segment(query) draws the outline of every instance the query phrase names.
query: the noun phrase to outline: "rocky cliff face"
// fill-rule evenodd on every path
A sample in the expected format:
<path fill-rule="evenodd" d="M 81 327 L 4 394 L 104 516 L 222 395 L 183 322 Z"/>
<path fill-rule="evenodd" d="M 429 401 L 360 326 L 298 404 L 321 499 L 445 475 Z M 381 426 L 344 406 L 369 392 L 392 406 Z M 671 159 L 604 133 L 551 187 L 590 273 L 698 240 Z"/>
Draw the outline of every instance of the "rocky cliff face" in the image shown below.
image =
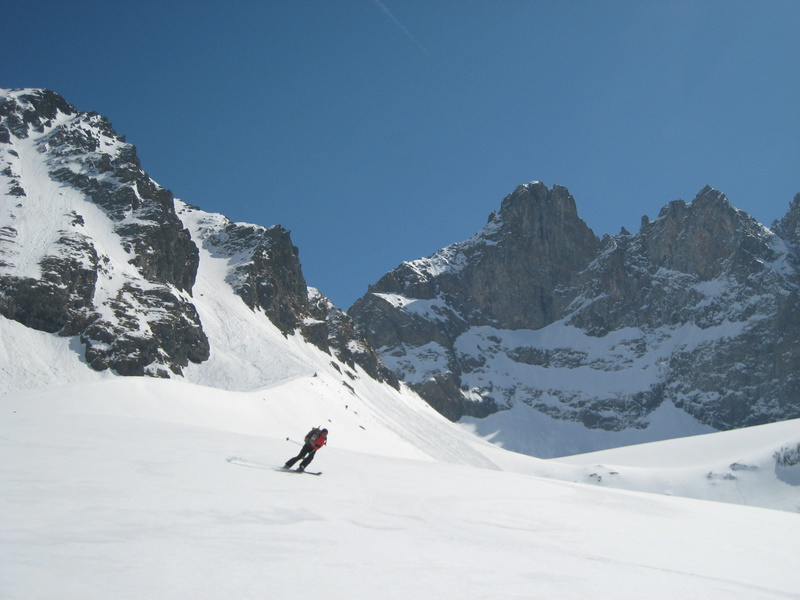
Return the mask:
<path fill-rule="evenodd" d="M 39 330 L 66 336 L 77 336 L 83 346 L 87 363 L 96 370 L 110 369 L 122 375 L 180 375 L 189 364 L 207 361 L 211 349 L 192 296 L 202 248 L 231 259 L 226 281 L 247 306 L 264 314 L 286 337 L 297 332 L 323 350 L 341 357 L 343 363 L 362 365 L 367 372 L 396 386 L 398 382 L 365 341 L 357 337 L 348 317 L 306 285 L 296 249 L 287 230 L 232 223 L 220 215 L 204 215 L 206 225 L 194 238 L 176 209 L 203 213 L 178 201 L 144 172 L 133 146 L 116 134 L 108 120 L 99 114 L 80 112 L 58 95 L 46 90 L 1 90 L 0 101 L 0 315 Z"/>
<path fill-rule="evenodd" d="M 654 410 L 668 404 L 719 430 L 800 417 L 800 329 L 797 258 L 800 202 L 796 197 L 787 215 L 769 230 L 732 206 L 722 193 L 705 187 L 691 203 L 672 201 L 653 222 L 643 218 L 641 231 L 597 239 L 577 215 L 574 201 L 564 188 L 534 183 L 519 187 L 505 199 L 484 229 L 468 240 L 448 247 L 428 258 L 404 263 L 377 282 L 349 311 L 391 369 L 452 420 L 467 415 L 482 417 L 522 403 L 549 417 L 581 423 L 588 428 L 616 431 L 648 428 Z"/>
<path fill-rule="evenodd" d="M 195 239 L 199 245 L 213 255 L 227 257 L 230 265 L 225 281 L 249 308 L 262 312 L 286 336 L 298 333 L 308 342 L 334 356 L 342 363 L 351 367 L 359 366 L 372 378 L 398 388 L 399 383 L 396 377 L 382 362 L 373 348 L 357 334 L 351 318 L 316 289 L 307 286 L 299 259 L 299 249 L 292 244 L 290 233 L 280 226 L 266 227 L 242 223 L 235 223 L 218 214 L 210 215 L 194 207 L 181 204 L 181 217 L 194 223 Z"/>
<path fill-rule="evenodd" d="M 3 197 L 3 236 L 0 248 L 0 314 L 36 329 L 66 335 L 78 335 L 85 346 L 87 363 L 99 370 L 110 368 L 123 375 L 164 374 L 164 368 L 176 373 L 190 361 L 203 361 L 210 351 L 196 312 L 189 300 L 199 257 L 196 246 L 175 213 L 171 193 L 154 183 L 142 169 L 133 146 L 115 133 L 107 119 L 94 113 L 80 113 L 56 94 L 42 90 L 6 92 L 0 101 L 0 158 L 3 178 L 10 193 Z M 104 239 L 97 238 L 101 226 Z"/>

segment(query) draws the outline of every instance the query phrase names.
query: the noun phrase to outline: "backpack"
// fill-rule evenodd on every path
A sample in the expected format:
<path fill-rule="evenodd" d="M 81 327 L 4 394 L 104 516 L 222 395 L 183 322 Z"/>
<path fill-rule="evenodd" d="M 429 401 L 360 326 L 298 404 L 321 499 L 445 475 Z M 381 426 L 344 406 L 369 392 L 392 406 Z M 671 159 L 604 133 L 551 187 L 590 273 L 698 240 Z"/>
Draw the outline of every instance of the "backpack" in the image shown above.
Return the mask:
<path fill-rule="evenodd" d="M 321 431 L 317 426 L 307 433 L 304 439 L 305 443 L 313 443 L 317 438 L 321 432 Z"/>

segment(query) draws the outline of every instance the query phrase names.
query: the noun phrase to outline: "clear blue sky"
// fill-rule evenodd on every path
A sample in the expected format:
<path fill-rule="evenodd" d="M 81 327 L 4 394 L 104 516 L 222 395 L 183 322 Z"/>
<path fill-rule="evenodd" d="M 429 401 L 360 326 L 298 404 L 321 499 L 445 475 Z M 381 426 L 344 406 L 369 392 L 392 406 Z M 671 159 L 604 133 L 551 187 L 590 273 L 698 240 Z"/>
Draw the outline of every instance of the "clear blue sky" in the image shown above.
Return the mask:
<path fill-rule="evenodd" d="M 767 225 L 785 213 L 800 184 L 800 1 L 670 1 L 354 0 L 63 2 L 25 1 L 5 5 L 0 87 L 46 87 L 60 93 L 80 110 L 101 112 L 136 146 L 147 173 L 186 202 L 239 221 L 287 227 L 297 245 L 307 280 L 345 309 L 387 270 L 474 234 L 516 185 L 534 180 L 567 186 L 575 197 L 580 215 L 597 234 L 638 231 L 642 214 L 654 218 L 662 206 L 678 197 L 690 201 L 705 183 L 725 192 L 733 203 Z"/>

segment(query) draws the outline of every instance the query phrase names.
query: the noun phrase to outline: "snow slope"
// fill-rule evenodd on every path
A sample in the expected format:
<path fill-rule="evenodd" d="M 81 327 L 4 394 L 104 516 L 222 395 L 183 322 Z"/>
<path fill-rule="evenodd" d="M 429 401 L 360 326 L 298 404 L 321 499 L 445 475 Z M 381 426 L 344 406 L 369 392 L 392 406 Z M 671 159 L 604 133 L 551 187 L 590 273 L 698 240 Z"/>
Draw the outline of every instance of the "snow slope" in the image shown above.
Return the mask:
<path fill-rule="evenodd" d="M 612 489 L 540 477 L 530 473 L 559 473 L 563 479 L 583 472 L 585 460 L 575 457 L 572 465 L 508 453 L 468 434 L 419 402 L 391 406 L 359 400 L 328 373 L 294 378 L 256 392 L 230 392 L 174 381 L 122 378 L 18 392 L 0 397 L 0 597 L 6 599 L 244 599 L 325 597 L 330 599 L 665 598 L 800 598 L 799 516 L 788 512 Z M 311 464 L 324 475 L 313 477 L 273 470 L 299 449 L 292 441 L 318 422 L 327 423 L 331 440 Z M 631 464 L 630 480 L 648 481 L 647 466 Z M 257 469 L 234 465 L 225 459 L 237 456 L 252 461 Z M 748 446 L 745 429 L 728 448 Z M 798 437 L 790 422 L 781 435 Z"/>
<path fill-rule="evenodd" d="M 791 420 L 768 425 L 652 443 L 554 459 L 561 464 L 582 465 L 599 484 L 616 487 L 774 508 L 800 513 L 800 420 Z"/>
<path fill-rule="evenodd" d="M 618 431 L 609 431 L 602 429 L 589 429 L 581 423 L 553 418 L 523 403 L 519 403 L 507 410 L 500 411 L 481 419 L 465 416 L 459 421 L 465 429 L 510 450 L 544 458 L 548 458 L 587 453 L 593 450 L 617 447 L 714 432 L 714 428 L 700 423 L 689 414 L 669 403 L 664 403 L 648 415 L 649 425 L 643 429 L 629 428 Z"/>

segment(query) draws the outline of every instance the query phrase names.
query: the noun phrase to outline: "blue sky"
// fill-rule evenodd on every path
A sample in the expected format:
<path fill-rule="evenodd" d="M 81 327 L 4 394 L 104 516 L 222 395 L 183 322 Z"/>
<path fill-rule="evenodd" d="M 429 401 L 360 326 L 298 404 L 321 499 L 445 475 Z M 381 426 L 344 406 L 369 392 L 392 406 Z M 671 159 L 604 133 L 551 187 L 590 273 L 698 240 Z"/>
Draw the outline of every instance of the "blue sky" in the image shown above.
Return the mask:
<path fill-rule="evenodd" d="M 187 202 L 238 221 L 287 227 L 299 249 L 306 279 L 345 309 L 387 270 L 475 234 L 515 186 L 534 180 L 567 186 L 576 199 L 579 214 L 597 234 L 638 231 L 642 214 L 655 218 L 663 205 L 679 197 L 689 202 L 706 183 L 726 193 L 733 204 L 767 225 L 784 215 L 800 184 L 800 1 L 587 1 L 354 0 L 63 2 L 26 1 L 5 6 L 0 87 L 49 87 L 81 110 L 101 112 L 137 147 L 144 167 L 153 178 Z"/>

